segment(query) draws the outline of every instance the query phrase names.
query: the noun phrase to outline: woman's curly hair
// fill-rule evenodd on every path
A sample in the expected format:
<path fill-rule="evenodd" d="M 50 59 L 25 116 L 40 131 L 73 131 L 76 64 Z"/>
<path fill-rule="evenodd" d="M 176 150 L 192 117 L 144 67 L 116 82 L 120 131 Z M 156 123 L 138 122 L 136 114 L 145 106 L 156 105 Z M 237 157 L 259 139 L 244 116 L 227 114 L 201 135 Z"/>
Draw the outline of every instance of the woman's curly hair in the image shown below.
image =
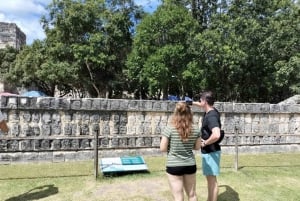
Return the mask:
<path fill-rule="evenodd" d="M 172 123 L 175 127 L 180 135 L 182 141 L 188 141 L 188 139 L 191 134 L 192 127 L 193 123 L 193 114 L 189 105 L 188 105 L 184 102 L 178 102 L 176 105 L 173 116 L 172 117 Z"/>

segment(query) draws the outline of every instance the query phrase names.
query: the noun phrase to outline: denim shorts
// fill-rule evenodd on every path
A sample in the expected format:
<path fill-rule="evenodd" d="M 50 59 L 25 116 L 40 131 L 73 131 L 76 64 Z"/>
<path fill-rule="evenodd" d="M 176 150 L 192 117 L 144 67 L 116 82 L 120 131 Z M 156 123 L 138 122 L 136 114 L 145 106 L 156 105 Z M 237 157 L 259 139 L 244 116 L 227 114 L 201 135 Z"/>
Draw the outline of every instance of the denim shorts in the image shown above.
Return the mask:
<path fill-rule="evenodd" d="M 220 163 L 221 151 L 217 151 L 208 153 L 204 154 L 201 154 L 202 158 L 202 167 L 203 175 L 208 176 L 218 176 L 220 173 Z"/>
<path fill-rule="evenodd" d="M 192 174 L 196 173 L 197 169 L 196 165 L 192 165 L 194 166 L 184 166 L 170 167 L 166 167 L 166 172 L 172 175 L 181 176 L 187 174 Z"/>

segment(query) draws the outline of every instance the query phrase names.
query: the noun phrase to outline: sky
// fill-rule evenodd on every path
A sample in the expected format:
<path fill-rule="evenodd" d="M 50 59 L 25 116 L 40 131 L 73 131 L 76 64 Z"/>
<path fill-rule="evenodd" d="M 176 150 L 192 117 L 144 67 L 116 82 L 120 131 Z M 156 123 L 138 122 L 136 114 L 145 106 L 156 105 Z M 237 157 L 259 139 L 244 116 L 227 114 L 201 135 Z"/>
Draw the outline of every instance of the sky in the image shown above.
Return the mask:
<path fill-rule="evenodd" d="M 48 14 L 45 8 L 48 4 L 52 2 L 52 0 L 0 0 L 0 22 L 15 23 L 26 35 L 26 42 L 29 46 L 34 40 L 39 39 L 41 40 L 45 38 L 45 34 L 40 23 L 41 16 Z M 144 6 L 145 10 L 151 12 L 156 9 L 160 2 L 160 0 L 135 0 L 137 5 Z"/>

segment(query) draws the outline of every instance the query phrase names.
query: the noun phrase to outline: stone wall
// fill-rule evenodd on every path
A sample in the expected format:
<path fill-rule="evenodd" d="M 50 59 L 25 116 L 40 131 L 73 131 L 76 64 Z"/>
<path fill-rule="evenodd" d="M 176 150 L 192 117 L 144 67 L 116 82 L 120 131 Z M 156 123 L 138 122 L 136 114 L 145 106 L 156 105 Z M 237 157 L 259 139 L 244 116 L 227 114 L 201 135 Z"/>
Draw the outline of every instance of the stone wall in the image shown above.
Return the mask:
<path fill-rule="evenodd" d="M 26 36 L 21 30 L 15 23 L 12 23 L 0 22 L 0 48 L 5 48 L 7 45 L 17 49 L 19 49 L 23 46 L 26 45 Z"/>
<path fill-rule="evenodd" d="M 162 131 L 167 124 L 175 106 L 175 102 L 169 101 L 93 99 L 70 99 L 47 97 L 40 98 L 20 97 L 7 97 L 1 96 L 1 111 L 5 115 L 10 129 L 9 133 L 0 133 L 0 161 L 8 163 L 19 161 L 60 161 L 92 159 L 96 133 L 98 136 L 99 156 L 117 156 L 139 154 L 161 154 L 158 148 Z M 277 152 L 287 152 L 300 151 L 300 104 L 290 105 L 262 103 L 230 103 L 220 102 L 215 104 L 221 114 L 222 125 L 226 135 L 222 143 L 223 153 L 234 153 L 236 139 L 238 139 L 240 153 Z M 201 122 L 202 112 L 199 108 L 193 106 L 194 116 L 194 123 L 200 126 Z"/>

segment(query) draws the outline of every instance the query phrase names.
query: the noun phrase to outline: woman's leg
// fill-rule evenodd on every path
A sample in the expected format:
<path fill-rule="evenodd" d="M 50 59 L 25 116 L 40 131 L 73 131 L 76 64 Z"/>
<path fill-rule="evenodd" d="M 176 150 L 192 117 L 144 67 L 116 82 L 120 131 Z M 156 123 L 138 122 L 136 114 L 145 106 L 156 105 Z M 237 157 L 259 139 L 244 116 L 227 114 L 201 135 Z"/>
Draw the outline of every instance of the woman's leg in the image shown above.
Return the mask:
<path fill-rule="evenodd" d="M 184 200 L 183 185 L 183 176 L 179 176 L 173 175 L 167 173 L 169 183 L 174 200 L 175 201 L 182 201 Z"/>
<path fill-rule="evenodd" d="M 196 173 L 194 174 L 185 174 L 183 177 L 184 188 L 188 197 L 189 201 L 197 201 L 196 188 Z"/>

